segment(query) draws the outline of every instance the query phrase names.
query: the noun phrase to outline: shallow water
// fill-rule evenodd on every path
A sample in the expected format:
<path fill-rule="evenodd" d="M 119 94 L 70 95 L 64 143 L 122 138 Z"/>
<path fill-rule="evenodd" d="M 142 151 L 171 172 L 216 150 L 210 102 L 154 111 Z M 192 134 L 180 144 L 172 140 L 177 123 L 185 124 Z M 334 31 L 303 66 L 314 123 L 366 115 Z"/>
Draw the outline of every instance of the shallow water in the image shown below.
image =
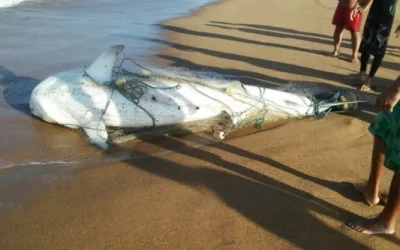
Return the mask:
<path fill-rule="evenodd" d="M 145 40 L 157 37 L 160 33 L 155 24 L 165 19 L 187 14 L 194 9 L 213 1 L 210 0 L 176 0 L 172 1 L 150 0 L 118 0 L 112 1 L 108 0 L 90 1 L 68 0 L 44 0 L 40 1 L 26 1 L 11 8 L 0 8 L 0 33 L 2 38 L 0 42 L 0 64 L 18 76 L 43 77 L 54 71 L 87 64 L 103 50 L 114 44 L 126 44 L 126 53 L 132 56 L 140 56 L 147 55 L 154 50 L 154 45 Z M 0 0 L 0 3 L 8 1 Z"/>

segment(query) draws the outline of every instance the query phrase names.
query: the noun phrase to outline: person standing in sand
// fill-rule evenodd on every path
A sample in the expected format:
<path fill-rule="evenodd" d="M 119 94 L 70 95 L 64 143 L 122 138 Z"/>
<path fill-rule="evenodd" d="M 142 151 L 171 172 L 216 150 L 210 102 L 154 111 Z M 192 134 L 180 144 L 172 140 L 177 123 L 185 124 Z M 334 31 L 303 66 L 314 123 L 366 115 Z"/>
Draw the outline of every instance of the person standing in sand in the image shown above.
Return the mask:
<path fill-rule="evenodd" d="M 374 137 L 371 167 L 369 178 L 366 184 L 354 184 L 355 189 L 363 196 L 365 202 L 372 206 L 383 202 L 379 190 L 381 179 L 383 174 L 384 166 L 394 172 L 389 192 L 389 196 L 384 209 L 376 218 L 356 221 L 350 221 L 345 224 L 361 233 L 370 234 L 394 234 L 395 231 L 396 219 L 400 212 L 400 102 L 400 75 L 390 88 L 377 98 L 376 105 L 381 111 L 370 125 L 369 130 Z"/>
<path fill-rule="evenodd" d="M 360 35 L 363 10 L 366 8 L 360 8 L 355 11 L 354 10 L 360 6 L 359 2 L 362 0 L 339 0 L 336 10 L 333 17 L 332 24 L 336 26 L 334 33 L 334 50 L 332 53 L 332 57 L 338 57 L 340 48 L 342 41 L 343 33 L 344 29 L 349 30 L 351 34 L 352 48 L 353 53 L 352 56 L 352 62 L 359 63 L 358 53 L 361 37 Z M 368 3 L 373 0 L 363 0 L 363 2 L 367 1 Z M 369 6 L 365 4 L 361 6 Z"/>
<path fill-rule="evenodd" d="M 385 54 L 394 19 L 397 0 L 374 0 L 371 6 L 364 29 L 362 41 L 359 50 L 361 54 L 361 58 L 360 77 L 363 82 L 360 90 L 365 91 L 370 91 L 372 87 L 372 81 L 377 71 L 381 64 Z M 371 55 L 375 56 L 374 57 L 368 76 L 366 73 L 367 66 Z M 364 11 L 362 7 L 358 7 L 357 11 Z"/>

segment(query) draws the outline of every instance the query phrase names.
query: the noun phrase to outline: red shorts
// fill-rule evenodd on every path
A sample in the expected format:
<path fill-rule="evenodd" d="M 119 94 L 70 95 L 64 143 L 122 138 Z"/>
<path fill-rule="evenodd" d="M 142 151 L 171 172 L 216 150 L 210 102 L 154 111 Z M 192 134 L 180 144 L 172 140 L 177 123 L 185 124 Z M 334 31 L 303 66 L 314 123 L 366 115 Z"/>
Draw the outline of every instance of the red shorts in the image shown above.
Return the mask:
<path fill-rule="evenodd" d="M 342 7 L 339 3 L 338 5 L 333 18 L 332 24 L 344 26 L 345 28 L 346 29 L 352 32 L 358 32 L 361 30 L 362 14 L 358 13 L 354 16 L 353 20 L 350 19 L 350 16 L 353 9 L 351 8 Z"/>

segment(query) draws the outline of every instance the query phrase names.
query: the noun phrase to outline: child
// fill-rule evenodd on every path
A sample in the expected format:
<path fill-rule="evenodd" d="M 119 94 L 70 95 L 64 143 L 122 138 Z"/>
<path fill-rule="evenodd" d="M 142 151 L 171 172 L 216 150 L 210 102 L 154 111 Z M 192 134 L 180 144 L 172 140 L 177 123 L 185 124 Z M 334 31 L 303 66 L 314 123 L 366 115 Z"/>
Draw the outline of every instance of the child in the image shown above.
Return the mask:
<path fill-rule="evenodd" d="M 344 29 L 349 30 L 351 34 L 352 46 L 353 53 L 352 56 L 352 62 L 359 63 L 358 52 L 361 40 L 360 33 L 362 20 L 363 10 L 360 6 L 364 6 L 365 2 L 369 2 L 372 0 L 339 0 L 333 19 L 332 24 L 336 26 L 334 33 L 334 50 L 332 54 L 333 57 L 338 57 Z"/>
<path fill-rule="evenodd" d="M 366 185 L 360 184 L 353 185 L 361 194 L 365 202 L 371 205 L 377 205 L 382 202 L 379 192 L 381 180 L 384 168 L 385 167 L 393 172 L 393 176 L 389 192 L 389 197 L 384 209 L 379 215 L 372 219 L 359 220 L 355 221 L 351 221 L 346 224 L 361 233 L 370 234 L 394 234 L 397 217 L 400 212 L 400 102 L 400 76 L 397 79 L 388 90 L 380 95 L 376 101 L 376 105 L 381 111 L 370 125 L 369 130 L 374 136 L 374 143 L 372 157 L 371 168 L 368 181 Z"/>

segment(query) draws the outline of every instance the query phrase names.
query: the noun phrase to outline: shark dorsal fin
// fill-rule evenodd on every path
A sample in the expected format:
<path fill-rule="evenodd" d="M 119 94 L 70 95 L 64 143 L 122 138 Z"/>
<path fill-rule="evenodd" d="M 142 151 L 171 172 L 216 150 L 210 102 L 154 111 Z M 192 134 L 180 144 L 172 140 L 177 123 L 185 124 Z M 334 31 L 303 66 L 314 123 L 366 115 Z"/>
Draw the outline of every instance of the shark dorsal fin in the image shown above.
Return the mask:
<path fill-rule="evenodd" d="M 118 59 L 118 55 L 124 50 L 124 45 L 114 45 L 105 50 L 85 71 L 88 76 L 98 84 L 108 84 L 112 81 L 113 73 L 113 69 Z"/>

